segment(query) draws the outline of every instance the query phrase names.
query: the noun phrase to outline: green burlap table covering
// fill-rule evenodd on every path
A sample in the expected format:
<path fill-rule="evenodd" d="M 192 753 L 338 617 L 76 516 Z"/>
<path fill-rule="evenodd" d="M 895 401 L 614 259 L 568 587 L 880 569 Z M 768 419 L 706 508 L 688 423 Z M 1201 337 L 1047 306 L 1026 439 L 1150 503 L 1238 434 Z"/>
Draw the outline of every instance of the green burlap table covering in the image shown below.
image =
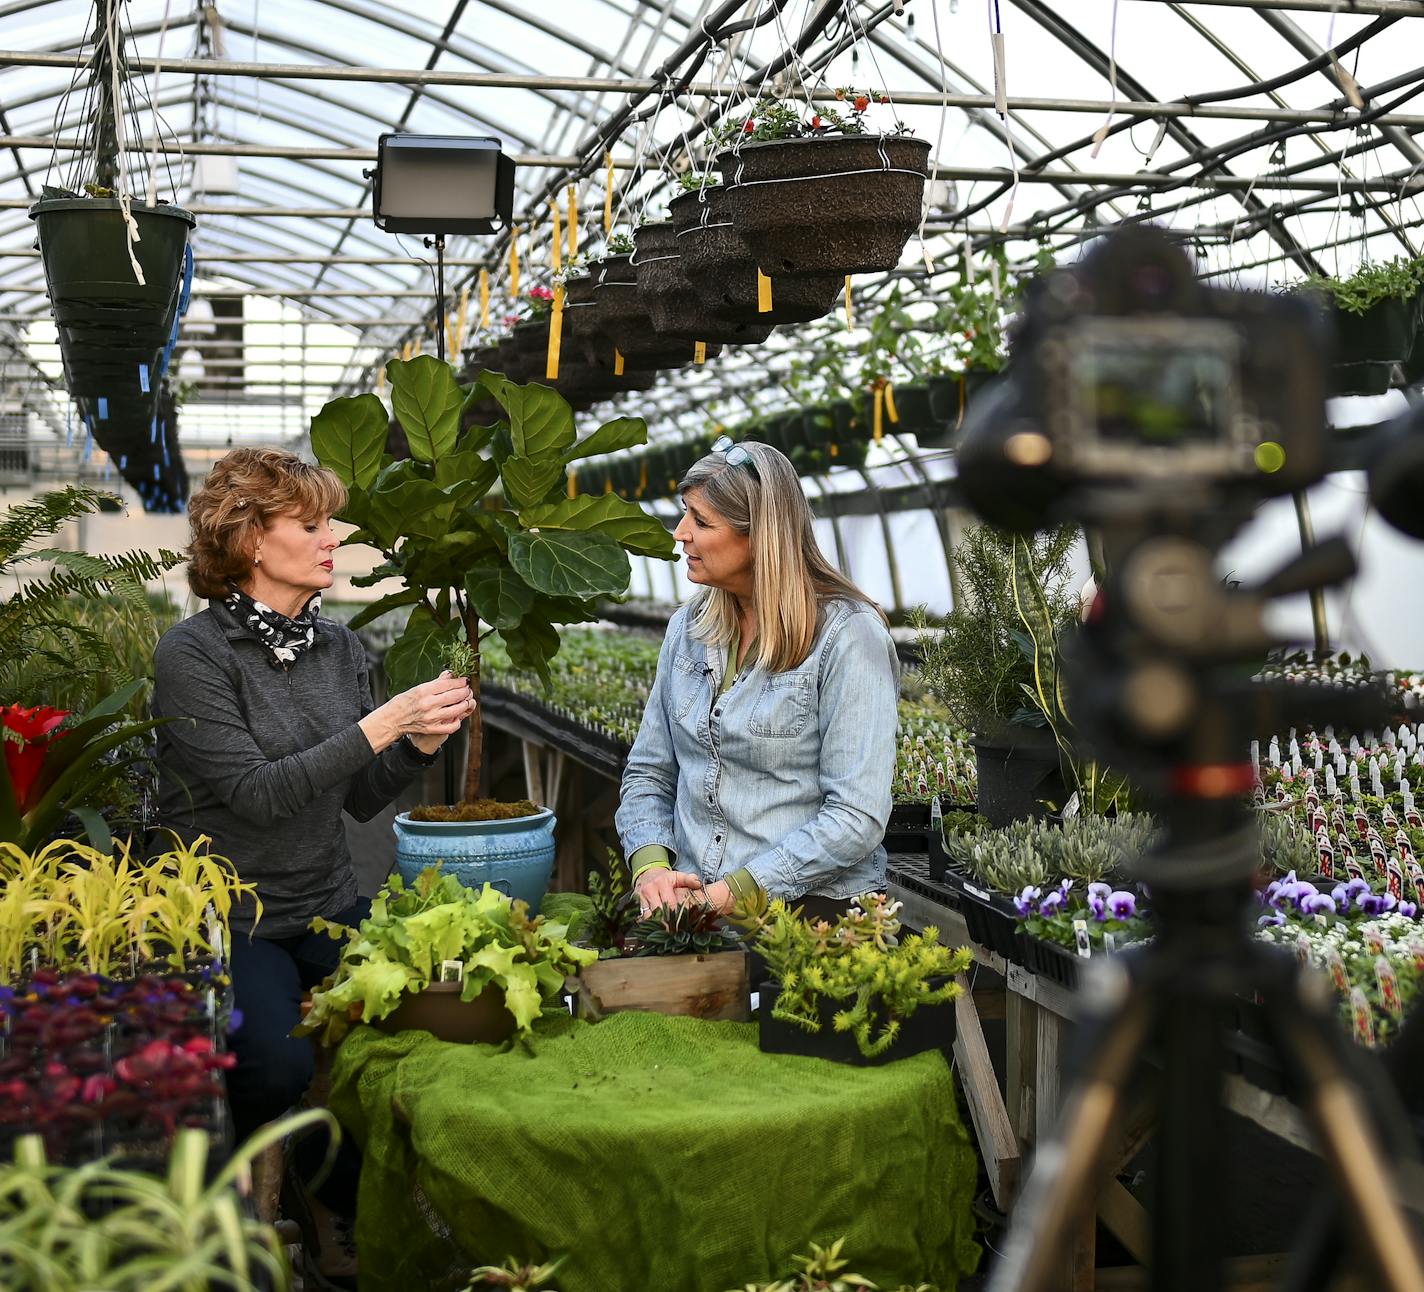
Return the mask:
<path fill-rule="evenodd" d="M 978 1261 L 970 1208 L 977 1161 L 959 1116 L 949 1068 L 937 1051 L 871 1069 L 759 1052 L 755 1025 L 625 1012 L 594 1025 L 560 1016 L 541 1020 L 533 1038 L 498 1047 L 441 1043 L 424 1031 L 388 1036 L 363 1026 L 352 1031 L 335 1058 L 330 1105 L 365 1150 L 357 1223 L 362 1292 L 413 1292 L 457 1286 L 457 1272 L 473 1264 L 568 1254 L 555 1284 L 563 1292 L 716 1292 L 788 1274 L 791 1255 L 844 1235 L 853 1267 L 885 1288 L 924 1280 L 949 1291 Z"/>

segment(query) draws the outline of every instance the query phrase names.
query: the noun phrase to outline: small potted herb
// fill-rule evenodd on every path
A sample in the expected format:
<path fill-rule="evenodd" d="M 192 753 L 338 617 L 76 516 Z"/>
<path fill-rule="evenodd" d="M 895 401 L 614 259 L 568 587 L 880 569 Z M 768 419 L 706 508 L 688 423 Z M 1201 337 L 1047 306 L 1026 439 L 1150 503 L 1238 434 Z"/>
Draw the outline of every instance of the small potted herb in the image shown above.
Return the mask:
<path fill-rule="evenodd" d="M 949 1049 L 955 1037 L 954 1001 L 963 991 L 957 978 L 972 962 L 968 949 L 953 950 L 939 943 L 937 928 L 900 938 L 899 903 L 872 892 L 834 922 L 806 922 L 784 901 L 776 898 L 760 910 L 739 910 L 733 919 L 747 929 L 769 976 L 759 987 L 759 1040 L 763 1051 L 803 1054 L 856 1064 L 875 1064 L 936 1048 Z"/>
<path fill-rule="evenodd" d="M 598 958 L 578 972 L 578 1015 L 595 1021 L 610 1014 L 631 1010 L 739 1021 L 749 1019 L 749 967 L 742 939 L 724 924 L 717 913 L 693 900 L 672 909 L 662 907 L 639 919 L 637 894 L 627 889 L 626 868 L 616 854 L 610 853 L 607 879 L 595 871 L 588 880 L 593 908 L 586 935 Z"/>
<path fill-rule="evenodd" d="M 928 142 L 911 137 L 904 124 L 896 121 L 889 133 L 872 133 L 868 118 L 873 104 L 889 103 L 887 95 L 846 87 L 837 91 L 838 104 L 803 108 L 785 101 L 764 99 L 724 124 L 717 138 L 726 148 L 716 159 L 726 188 L 725 209 L 763 271 L 772 276 L 847 274 L 895 269 L 904 246 L 919 225 L 930 150 Z"/>

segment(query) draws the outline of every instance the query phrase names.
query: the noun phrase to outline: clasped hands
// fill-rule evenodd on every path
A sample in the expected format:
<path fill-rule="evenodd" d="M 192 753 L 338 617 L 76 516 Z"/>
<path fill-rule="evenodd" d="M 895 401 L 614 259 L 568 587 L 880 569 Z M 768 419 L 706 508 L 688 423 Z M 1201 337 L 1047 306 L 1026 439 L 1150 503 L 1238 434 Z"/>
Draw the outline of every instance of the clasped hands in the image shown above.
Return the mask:
<path fill-rule="evenodd" d="M 452 677 L 448 671 L 431 681 L 414 687 L 395 696 L 361 720 L 361 725 L 376 752 L 388 747 L 406 735 L 423 754 L 434 754 L 449 735 L 458 730 L 463 721 L 475 713 L 477 707 L 468 679 Z"/>
<path fill-rule="evenodd" d="M 640 902 L 640 915 L 645 916 L 661 906 L 674 907 L 685 904 L 695 904 L 710 907 L 723 914 L 730 912 L 736 903 L 729 885 L 723 880 L 705 886 L 700 877 L 670 869 L 656 867 L 641 874 L 635 886 Z"/>

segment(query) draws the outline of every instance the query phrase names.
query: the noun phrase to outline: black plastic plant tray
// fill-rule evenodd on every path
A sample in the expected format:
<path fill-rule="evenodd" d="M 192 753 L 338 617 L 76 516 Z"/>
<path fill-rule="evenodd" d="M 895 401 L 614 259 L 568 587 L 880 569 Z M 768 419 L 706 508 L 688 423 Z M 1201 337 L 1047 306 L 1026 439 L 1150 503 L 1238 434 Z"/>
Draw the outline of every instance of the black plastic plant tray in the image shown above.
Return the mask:
<path fill-rule="evenodd" d="M 522 727 L 612 780 L 620 780 L 630 747 L 549 709 L 525 694 L 491 683 L 484 683 L 481 688 L 481 701 L 487 715 L 499 726 L 501 717 Z"/>
<path fill-rule="evenodd" d="M 965 880 L 963 884 L 964 899 L 961 906 L 970 940 L 1014 963 L 1023 963 L 1024 957 L 1022 942 L 1019 936 L 1018 922 L 1012 906 L 1004 899 Z"/>
<path fill-rule="evenodd" d="M 1035 937 L 1021 930 L 1018 935 L 1024 964 L 1031 971 L 1070 990 L 1075 990 L 1078 984 L 1082 958 L 1055 943 Z"/>
<path fill-rule="evenodd" d="M 887 878 L 907 889 L 951 910 L 960 910 L 965 899 L 958 876 L 950 872 L 943 881 L 931 878 L 929 872 L 929 860 L 926 853 L 915 854 L 893 854 L 887 864 Z"/>
<path fill-rule="evenodd" d="M 923 1007 L 903 1021 L 895 1043 L 883 1054 L 873 1058 L 864 1057 L 851 1033 L 834 1031 L 832 1018 L 843 1007 L 840 1003 L 822 999 L 820 1003 L 821 1031 L 813 1033 L 772 1017 L 772 1010 L 781 990 L 776 982 L 763 982 L 759 988 L 759 1047 L 763 1052 L 820 1058 L 856 1066 L 875 1066 L 935 1049 L 949 1056 L 956 1036 L 956 1015 L 954 1001 Z"/>

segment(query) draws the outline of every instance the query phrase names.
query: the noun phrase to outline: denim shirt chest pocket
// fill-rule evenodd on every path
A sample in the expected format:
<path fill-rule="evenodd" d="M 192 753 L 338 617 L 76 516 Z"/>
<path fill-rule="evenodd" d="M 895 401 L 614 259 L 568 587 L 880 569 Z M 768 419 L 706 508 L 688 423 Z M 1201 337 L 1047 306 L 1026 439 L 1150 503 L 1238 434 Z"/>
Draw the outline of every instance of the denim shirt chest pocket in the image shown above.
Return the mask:
<path fill-rule="evenodd" d="M 707 697 L 705 682 L 708 667 L 704 661 L 679 651 L 673 657 L 673 663 L 668 700 L 669 711 L 673 720 L 680 723 L 686 718 L 700 697 Z"/>
<path fill-rule="evenodd" d="M 763 676 L 748 722 L 748 730 L 754 735 L 766 738 L 787 739 L 799 736 L 805 729 L 812 713 L 812 676 L 802 668 L 787 672 Z"/>

